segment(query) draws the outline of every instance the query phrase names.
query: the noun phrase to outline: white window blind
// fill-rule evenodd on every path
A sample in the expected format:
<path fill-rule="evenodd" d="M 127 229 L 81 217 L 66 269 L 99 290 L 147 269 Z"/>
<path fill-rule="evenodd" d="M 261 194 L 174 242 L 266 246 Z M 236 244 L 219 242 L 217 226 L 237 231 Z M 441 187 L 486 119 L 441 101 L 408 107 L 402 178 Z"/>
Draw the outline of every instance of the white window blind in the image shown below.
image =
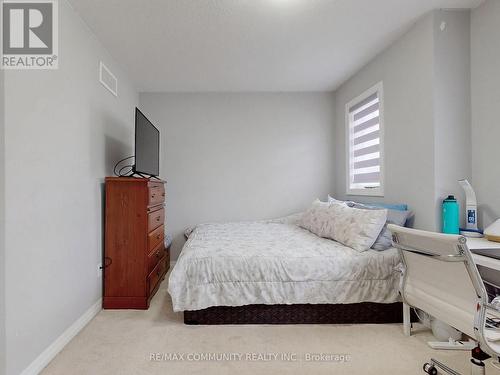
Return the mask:
<path fill-rule="evenodd" d="M 383 195 L 383 144 L 382 121 L 383 117 L 382 98 L 382 84 L 380 83 L 364 93 L 360 96 L 349 103 L 346 107 L 347 118 L 348 148 L 348 172 L 349 174 L 347 190 L 348 194 L 373 195 Z"/>

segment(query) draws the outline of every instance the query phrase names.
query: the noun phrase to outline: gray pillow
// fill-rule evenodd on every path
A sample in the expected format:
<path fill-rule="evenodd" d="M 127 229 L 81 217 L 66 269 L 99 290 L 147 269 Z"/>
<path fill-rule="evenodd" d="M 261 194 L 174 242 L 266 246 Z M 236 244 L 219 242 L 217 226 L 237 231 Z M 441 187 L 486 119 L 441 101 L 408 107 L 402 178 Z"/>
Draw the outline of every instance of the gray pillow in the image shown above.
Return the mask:
<path fill-rule="evenodd" d="M 387 209 L 387 219 L 385 224 L 375 242 L 371 248 L 375 250 L 380 251 L 386 250 L 392 246 L 392 237 L 391 232 L 387 228 L 387 224 L 393 224 L 401 226 L 404 226 L 407 220 L 411 215 L 411 211 L 403 211 L 397 210 Z M 380 210 L 382 208 L 362 204 L 360 203 L 350 201 L 345 203 L 350 207 L 362 209 Z"/>

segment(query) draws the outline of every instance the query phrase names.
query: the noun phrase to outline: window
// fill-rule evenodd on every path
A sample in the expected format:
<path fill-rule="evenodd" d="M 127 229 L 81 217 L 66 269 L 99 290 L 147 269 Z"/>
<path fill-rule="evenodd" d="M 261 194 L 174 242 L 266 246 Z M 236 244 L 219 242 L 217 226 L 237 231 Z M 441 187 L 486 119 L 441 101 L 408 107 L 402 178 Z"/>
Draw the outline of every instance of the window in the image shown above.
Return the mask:
<path fill-rule="evenodd" d="M 346 105 L 346 136 L 347 146 L 347 194 L 358 195 L 383 196 L 383 183 L 384 179 L 383 168 L 383 86 L 381 82 L 354 99 Z"/>

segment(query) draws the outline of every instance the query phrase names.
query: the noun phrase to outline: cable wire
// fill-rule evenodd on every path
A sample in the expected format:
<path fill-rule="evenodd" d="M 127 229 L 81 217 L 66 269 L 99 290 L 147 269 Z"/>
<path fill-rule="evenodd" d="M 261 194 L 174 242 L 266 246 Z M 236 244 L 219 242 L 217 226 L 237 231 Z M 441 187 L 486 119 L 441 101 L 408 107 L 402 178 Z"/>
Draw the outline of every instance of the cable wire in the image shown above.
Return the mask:
<path fill-rule="evenodd" d="M 419 315 L 418 310 L 417 308 L 413 308 L 414 311 L 417 317 L 422 324 L 428 328 L 431 328 L 429 323 L 429 327 L 426 323 L 426 320 L 422 319 L 423 318 Z M 428 321 L 431 322 L 431 316 L 428 314 L 424 312 L 423 313 L 429 317 Z"/>
<path fill-rule="evenodd" d="M 130 174 L 133 170 L 134 165 L 126 165 L 122 167 L 121 167 L 118 172 L 118 176 L 120 177 L 124 177 Z M 122 171 L 126 169 L 126 168 L 130 168 L 126 173 L 122 173 Z"/>
<path fill-rule="evenodd" d="M 134 155 L 127 157 L 120 160 L 115 164 L 113 171 L 115 176 L 117 176 L 122 177 L 121 172 L 123 168 L 123 166 L 117 173 L 117 169 L 118 165 L 125 161 L 130 159 L 135 158 L 135 155 Z M 128 165 L 125 167 L 133 167 L 133 165 Z"/>

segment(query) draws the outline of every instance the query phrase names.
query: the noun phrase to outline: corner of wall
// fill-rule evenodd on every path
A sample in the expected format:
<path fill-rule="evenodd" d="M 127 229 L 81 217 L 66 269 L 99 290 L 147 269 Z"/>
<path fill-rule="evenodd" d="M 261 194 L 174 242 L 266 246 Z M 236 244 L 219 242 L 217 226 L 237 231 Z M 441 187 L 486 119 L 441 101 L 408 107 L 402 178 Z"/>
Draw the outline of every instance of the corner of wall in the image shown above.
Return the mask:
<path fill-rule="evenodd" d="M 500 0 L 486 0 L 479 6 L 472 10 L 471 17 L 471 126 L 472 152 L 472 184 L 477 194 L 478 206 L 478 222 L 482 229 L 500 217 L 500 196 L 498 192 L 500 184 L 500 176 L 498 172 L 498 161 L 500 157 L 500 149 L 497 144 L 500 136 L 500 129 L 498 117 L 498 105 L 500 101 L 500 77 L 498 68 L 500 64 L 500 51 L 497 46 L 500 38 Z"/>
<path fill-rule="evenodd" d="M 470 105 L 471 101 L 470 82 L 470 10 L 434 10 L 433 15 L 434 70 L 433 74 L 434 118 L 434 169 L 436 213 L 436 230 L 441 231 L 441 201 L 449 195 L 454 195 L 458 200 L 462 209 L 465 203 L 464 194 L 458 183 L 460 179 L 471 178 L 471 114 Z M 464 215 L 460 214 L 462 225 L 464 224 Z"/>
<path fill-rule="evenodd" d="M 336 146 L 336 142 L 338 134 L 337 125 L 337 94 L 336 90 L 331 92 L 332 109 L 333 113 L 332 120 L 332 138 L 331 142 L 332 146 L 332 151 L 333 169 L 331 173 L 331 182 L 329 195 L 333 196 L 337 196 L 336 180 L 337 176 L 336 173 L 336 169 L 337 169 L 335 160 L 337 159 L 336 151 L 337 147 Z"/>
<path fill-rule="evenodd" d="M 4 103 L 5 99 L 4 78 L 4 70 L 0 70 L 0 374 L 4 374 L 6 371 L 6 343 L 5 320 L 5 207 L 4 203 L 5 197 L 5 191 L 4 187 L 5 183 L 5 143 L 4 138 L 5 124 L 4 126 L 5 116 Z"/>

